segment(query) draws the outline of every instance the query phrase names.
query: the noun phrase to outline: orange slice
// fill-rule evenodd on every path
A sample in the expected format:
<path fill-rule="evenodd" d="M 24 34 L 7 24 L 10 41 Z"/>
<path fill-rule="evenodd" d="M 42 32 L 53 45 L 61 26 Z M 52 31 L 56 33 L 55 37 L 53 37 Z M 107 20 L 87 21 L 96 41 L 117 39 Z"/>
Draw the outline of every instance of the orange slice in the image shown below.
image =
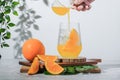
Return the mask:
<path fill-rule="evenodd" d="M 73 28 L 70 33 L 69 39 L 74 43 L 77 43 L 79 40 L 79 36 L 77 31 Z"/>
<path fill-rule="evenodd" d="M 46 69 L 49 73 L 54 74 L 59 74 L 63 72 L 64 70 L 62 67 L 53 61 L 46 61 L 45 64 Z"/>
<path fill-rule="evenodd" d="M 64 47 L 64 49 L 72 49 L 77 46 L 79 45 L 77 45 L 79 41 L 79 36 L 77 31 L 73 28 L 70 33 L 69 38 Z"/>
<path fill-rule="evenodd" d="M 36 56 L 34 59 L 28 72 L 29 75 L 36 74 L 39 70 L 39 60 Z"/>
<path fill-rule="evenodd" d="M 47 60 L 51 61 L 55 61 L 59 58 L 57 56 L 47 55 L 37 55 L 38 58 L 43 61 L 47 61 Z"/>

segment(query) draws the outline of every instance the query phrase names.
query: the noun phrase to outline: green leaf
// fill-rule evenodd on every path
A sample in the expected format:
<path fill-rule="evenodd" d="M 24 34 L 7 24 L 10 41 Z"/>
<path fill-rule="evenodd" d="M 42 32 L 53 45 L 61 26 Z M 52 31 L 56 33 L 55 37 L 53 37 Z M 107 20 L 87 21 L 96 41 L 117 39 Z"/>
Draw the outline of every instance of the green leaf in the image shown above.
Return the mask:
<path fill-rule="evenodd" d="M 6 42 L 2 42 L 1 44 L 1 48 L 5 47 L 9 47 L 9 46 Z"/>
<path fill-rule="evenodd" d="M 14 8 L 20 3 L 15 1 L 14 1 L 12 4 L 12 8 Z"/>
<path fill-rule="evenodd" d="M 4 22 L 4 13 L 0 13 L 0 23 Z"/>
<path fill-rule="evenodd" d="M 0 18 L 3 18 L 4 14 L 5 13 L 0 13 Z"/>
<path fill-rule="evenodd" d="M 13 11 L 13 14 L 16 16 L 18 16 L 18 12 L 17 11 Z"/>
<path fill-rule="evenodd" d="M 4 42 L 3 47 L 9 47 L 9 44 L 5 43 Z"/>
<path fill-rule="evenodd" d="M 1 0 L 0 1 L 0 7 L 2 4 Z"/>
<path fill-rule="evenodd" d="M 5 10 L 4 14 L 9 14 L 11 11 L 11 7 L 9 6 L 5 6 Z"/>
<path fill-rule="evenodd" d="M 83 72 L 85 69 L 80 66 L 76 66 L 75 69 L 77 72 Z"/>
<path fill-rule="evenodd" d="M 15 1 L 11 4 L 16 5 L 20 4 L 18 3 L 20 2 Z"/>
<path fill-rule="evenodd" d="M 11 37 L 11 33 L 9 32 L 8 31 L 4 37 L 6 39 L 10 39 Z"/>
<path fill-rule="evenodd" d="M 11 16 L 7 15 L 4 17 L 7 19 L 7 23 L 8 23 L 12 20 L 10 20 L 10 17 Z"/>
<path fill-rule="evenodd" d="M 44 74 L 49 75 L 53 75 L 47 71 L 44 71 Z"/>
<path fill-rule="evenodd" d="M 67 73 L 71 74 L 75 74 L 75 70 L 74 67 L 70 66 L 71 67 L 67 67 Z"/>
<path fill-rule="evenodd" d="M 1 48 L 3 48 L 3 45 L 1 45 Z"/>
<path fill-rule="evenodd" d="M 4 18 L 4 13 L 0 13 L 0 23 L 4 22 L 5 21 Z"/>
<path fill-rule="evenodd" d="M 2 33 L 6 31 L 5 30 L 4 28 L 0 28 L 0 32 Z"/>
<path fill-rule="evenodd" d="M 6 9 L 4 13 L 5 14 L 9 14 L 11 11 L 11 9 Z"/>
<path fill-rule="evenodd" d="M 3 1 L 2 0 L 1 5 L 5 6 L 5 1 Z"/>
<path fill-rule="evenodd" d="M 10 27 L 14 27 L 16 25 L 14 23 L 10 23 L 8 24 Z"/>
<path fill-rule="evenodd" d="M 13 0 L 10 0 L 10 2 L 13 2 Z"/>
<path fill-rule="evenodd" d="M 10 9 L 12 7 L 8 6 L 5 6 L 5 9 Z"/>
<path fill-rule="evenodd" d="M 0 19 L 0 23 L 2 23 L 2 19 Z"/>
<path fill-rule="evenodd" d="M 4 20 L 4 13 L 0 13 L 0 22 L 1 24 Z"/>

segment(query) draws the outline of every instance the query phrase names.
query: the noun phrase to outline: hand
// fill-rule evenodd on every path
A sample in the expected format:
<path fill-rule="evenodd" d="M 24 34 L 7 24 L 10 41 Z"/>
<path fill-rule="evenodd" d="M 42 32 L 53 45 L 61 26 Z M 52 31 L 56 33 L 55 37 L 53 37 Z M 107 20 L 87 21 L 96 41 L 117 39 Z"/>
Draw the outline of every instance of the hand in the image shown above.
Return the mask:
<path fill-rule="evenodd" d="M 72 8 L 77 10 L 78 11 L 85 11 L 90 9 L 91 7 L 91 5 L 90 4 L 95 0 L 73 0 L 73 4 L 72 2 L 73 6 Z"/>

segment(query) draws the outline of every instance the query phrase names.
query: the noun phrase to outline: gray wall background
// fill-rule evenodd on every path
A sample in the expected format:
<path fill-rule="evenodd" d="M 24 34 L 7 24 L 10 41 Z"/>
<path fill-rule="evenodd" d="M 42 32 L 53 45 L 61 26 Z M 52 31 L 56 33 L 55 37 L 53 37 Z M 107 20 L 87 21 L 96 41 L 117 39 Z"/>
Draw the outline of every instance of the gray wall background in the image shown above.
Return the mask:
<path fill-rule="evenodd" d="M 120 59 L 120 21 L 120 4 L 119 6 L 120 0 L 96 0 L 93 4 L 92 2 L 92 6 L 91 10 L 84 12 L 78 12 L 74 10 L 71 10 L 71 22 L 80 22 L 81 36 L 82 41 L 83 49 L 80 55 L 81 56 L 85 56 L 88 58 L 99 58 L 103 59 L 103 64 L 106 63 L 111 63 L 111 61 L 118 63 L 119 63 Z M 67 22 L 67 15 L 63 16 L 59 16 L 53 13 L 52 8 L 51 10 L 51 5 L 53 2 L 53 0 L 49 0 L 49 7 L 48 7 L 44 4 L 42 0 L 35 0 L 37 1 L 31 0 L 27 0 L 27 7 L 30 8 L 34 9 L 38 15 L 42 16 L 43 17 L 36 21 L 36 23 L 39 27 L 39 30 L 36 30 L 32 28 L 29 29 L 33 35 L 32 36 L 42 41 L 46 48 L 46 54 L 51 55 L 58 55 L 59 57 L 59 53 L 57 51 L 57 43 L 59 27 L 59 23 L 62 22 Z M 8 48 L 1 49 L 0 52 L 2 54 L 3 58 L 14 58 L 14 55 L 18 52 L 16 51 L 18 50 L 14 49 L 15 41 L 12 40 L 14 39 L 12 39 L 7 42 L 10 44 L 10 47 Z M 14 31 L 14 30 L 19 27 L 19 26 L 13 29 L 12 30 L 12 38 L 13 38 L 19 35 Z M 17 23 L 19 21 L 18 17 L 12 17 L 13 21 Z M 21 43 L 21 47 L 23 43 L 24 42 Z"/>

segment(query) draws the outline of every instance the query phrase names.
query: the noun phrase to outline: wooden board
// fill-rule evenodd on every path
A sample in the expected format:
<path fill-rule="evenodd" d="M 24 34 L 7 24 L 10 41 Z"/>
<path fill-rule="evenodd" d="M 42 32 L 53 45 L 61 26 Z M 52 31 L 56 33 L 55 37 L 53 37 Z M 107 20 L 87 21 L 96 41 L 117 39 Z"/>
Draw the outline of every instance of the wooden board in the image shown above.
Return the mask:
<path fill-rule="evenodd" d="M 84 58 L 80 59 L 82 58 L 78 59 L 60 59 L 62 58 L 58 59 L 56 62 L 60 65 L 63 66 L 69 66 L 82 65 L 94 65 L 102 61 L 100 60 L 102 59 L 88 59 Z M 26 61 L 19 61 L 20 66 L 21 65 L 30 66 L 32 64 L 30 62 Z M 40 60 L 40 62 L 41 62 L 41 61 Z M 44 62 L 43 63 L 44 65 Z"/>
<path fill-rule="evenodd" d="M 76 59 L 70 59 L 60 58 L 55 62 L 62 66 L 73 66 L 86 65 L 95 65 L 100 62 L 101 62 L 101 59 L 86 59 L 85 57 L 81 57 Z M 31 63 L 27 61 L 19 61 L 19 64 L 23 66 L 21 67 L 20 72 L 22 73 L 27 73 L 31 65 Z M 93 73 L 100 73 L 101 71 L 101 70 L 99 67 L 91 70 L 86 71 L 84 72 L 90 73 L 88 72 Z M 44 68 L 44 62 L 42 61 L 40 61 L 40 72 L 44 70 L 45 66 Z"/>

